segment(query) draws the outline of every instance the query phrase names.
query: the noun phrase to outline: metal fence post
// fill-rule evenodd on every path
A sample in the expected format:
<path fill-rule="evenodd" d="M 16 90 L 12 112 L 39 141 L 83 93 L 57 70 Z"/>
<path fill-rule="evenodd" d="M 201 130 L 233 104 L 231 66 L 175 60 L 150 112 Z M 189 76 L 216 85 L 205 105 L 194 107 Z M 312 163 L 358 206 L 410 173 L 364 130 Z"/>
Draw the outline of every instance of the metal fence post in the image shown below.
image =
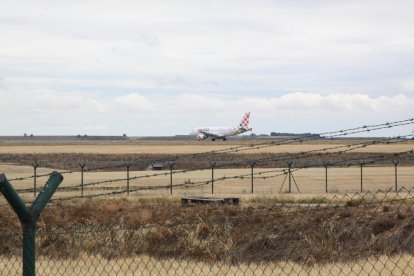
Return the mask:
<path fill-rule="evenodd" d="M 80 163 L 79 165 L 81 169 L 81 197 L 83 197 L 84 193 L 84 168 L 86 164 L 87 163 Z"/>
<path fill-rule="evenodd" d="M 0 174 L 0 190 L 17 215 L 23 227 L 23 275 L 28 276 L 35 276 L 35 263 L 36 249 L 35 244 L 36 228 L 36 224 L 41 212 L 44 208 L 60 184 L 63 180 L 63 176 L 57 172 L 53 172 L 44 187 L 42 191 L 35 200 L 30 208 L 27 208 L 26 206 L 10 183 L 8 181 L 4 174 Z"/>
<path fill-rule="evenodd" d="M 254 161 L 250 163 L 251 169 L 251 192 L 253 195 L 254 191 L 254 167 L 256 163 L 255 161 Z"/>
<path fill-rule="evenodd" d="M 216 165 L 216 162 L 210 162 L 211 170 L 211 193 L 214 194 L 214 169 Z"/>
<path fill-rule="evenodd" d="M 330 161 L 326 161 L 325 163 L 324 161 L 325 173 L 325 192 L 328 193 L 328 167 L 330 163 L 328 162 Z"/>
<path fill-rule="evenodd" d="M 168 162 L 168 163 L 170 170 L 170 193 L 172 196 L 173 190 L 173 176 L 172 178 L 173 172 L 173 168 L 175 164 L 174 162 Z"/>
<path fill-rule="evenodd" d="M 39 167 L 39 163 L 38 165 L 37 160 L 35 160 L 32 164 L 34 171 L 34 197 L 36 197 L 37 187 L 37 168 Z"/>
<path fill-rule="evenodd" d="M 288 162 L 288 167 L 289 183 L 288 192 L 291 193 L 291 175 L 292 177 L 291 173 L 291 169 L 293 162 L 289 161 L 291 162 Z"/>
<path fill-rule="evenodd" d="M 395 166 L 395 192 L 399 191 L 398 190 L 398 180 L 397 169 L 399 162 L 399 160 L 395 159 L 394 158 L 393 162 Z"/>
<path fill-rule="evenodd" d="M 127 195 L 131 194 L 130 193 L 130 164 L 127 163 L 126 165 L 127 173 Z"/>
<path fill-rule="evenodd" d="M 363 167 L 365 164 L 365 162 L 360 162 L 360 191 L 362 194 L 363 190 Z"/>
<path fill-rule="evenodd" d="M 23 275 L 27 275 L 34 276 L 35 274 L 35 260 L 36 252 L 35 248 L 36 244 L 35 242 L 36 238 L 36 228 L 34 224 L 32 223 L 26 222 L 24 223 L 23 224 Z"/>

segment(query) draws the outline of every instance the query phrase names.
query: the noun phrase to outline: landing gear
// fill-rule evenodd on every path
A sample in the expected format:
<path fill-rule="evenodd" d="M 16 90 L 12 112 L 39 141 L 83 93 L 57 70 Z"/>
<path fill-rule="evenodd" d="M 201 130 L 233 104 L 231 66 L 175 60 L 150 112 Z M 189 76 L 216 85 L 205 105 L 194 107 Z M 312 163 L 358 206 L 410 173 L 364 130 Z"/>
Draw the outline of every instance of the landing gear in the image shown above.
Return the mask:
<path fill-rule="evenodd" d="M 224 141 L 228 140 L 224 137 L 223 140 Z"/>
<path fill-rule="evenodd" d="M 213 138 L 212 137 L 212 141 L 215 141 L 217 139 Z"/>

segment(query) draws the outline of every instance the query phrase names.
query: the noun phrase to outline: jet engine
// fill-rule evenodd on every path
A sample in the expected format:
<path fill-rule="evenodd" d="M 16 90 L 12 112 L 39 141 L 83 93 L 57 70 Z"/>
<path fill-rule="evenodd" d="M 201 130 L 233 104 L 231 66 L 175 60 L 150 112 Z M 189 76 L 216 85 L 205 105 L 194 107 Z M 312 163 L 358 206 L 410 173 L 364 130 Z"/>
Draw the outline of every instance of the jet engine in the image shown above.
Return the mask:
<path fill-rule="evenodd" d="M 197 136 L 197 139 L 200 141 L 206 139 L 207 137 L 205 134 L 201 133 L 200 132 Z"/>

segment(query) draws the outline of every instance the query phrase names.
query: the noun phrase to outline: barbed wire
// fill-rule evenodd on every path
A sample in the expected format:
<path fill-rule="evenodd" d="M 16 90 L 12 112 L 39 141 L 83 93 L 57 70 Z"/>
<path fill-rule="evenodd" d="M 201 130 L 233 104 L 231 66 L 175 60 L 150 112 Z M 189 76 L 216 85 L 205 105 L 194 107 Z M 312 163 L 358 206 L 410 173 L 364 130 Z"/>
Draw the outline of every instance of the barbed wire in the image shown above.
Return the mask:
<path fill-rule="evenodd" d="M 375 164 L 376 162 L 383 161 L 389 158 L 389 157 L 383 155 L 380 155 L 376 156 L 371 156 L 366 158 L 365 160 L 360 158 L 352 160 L 342 160 L 334 162 L 330 162 L 328 165 L 318 164 L 309 165 L 305 165 L 299 168 L 293 168 L 291 169 L 291 173 L 301 170 L 305 169 L 314 168 L 321 168 L 326 166 L 331 167 L 335 166 L 342 165 L 349 167 L 355 165 L 361 165 L 361 163 L 364 165 Z M 283 174 L 281 174 L 270 176 L 263 177 L 263 180 L 264 179 L 285 175 L 288 173 L 287 169 L 284 169 Z M 399 155 L 412 154 L 414 154 L 413 150 L 408 151 L 395 153 Z"/>
<path fill-rule="evenodd" d="M 268 157 L 260 159 L 249 160 L 245 160 L 231 163 L 225 163 L 217 165 L 216 168 L 227 167 L 230 165 L 237 166 L 253 162 L 258 163 L 270 161 L 290 161 L 302 158 L 306 158 L 314 156 L 326 151 L 336 149 L 342 148 L 346 148 L 346 150 L 330 153 L 333 154 L 339 154 L 366 147 L 372 145 L 383 143 L 387 143 L 397 138 L 386 138 L 388 139 L 378 140 L 356 144 L 352 144 L 342 145 L 313 150 L 296 154 L 284 154 L 285 158 L 274 159 L 274 157 Z M 148 178 L 160 176 L 166 176 L 171 173 L 175 175 L 177 174 L 208 170 L 212 167 L 207 167 L 209 168 L 205 168 L 182 170 L 176 170 L 169 173 L 167 172 L 151 174 L 148 174 L 144 176 L 138 176 L 126 178 L 122 178 L 105 180 L 93 182 L 92 183 L 80 184 L 68 187 L 61 187 L 60 190 L 78 189 L 82 187 L 94 186 L 97 185 L 124 181 L 137 179 L 144 178 Z M 18 192 L 27 193 L 32 192 L 35 190 L 32 188 L 25 189 L 21 189 L 17 190 Z M 392 142 L 397 143 L 408 141 L 404 139 L 407 136 L 398 136 L 399 140 Z"/>
<path fill-rule="evenodd" d="M 405 135 L 394 138 L 389 138 L 381 140 L 377 140 L 355 144 L 351 144 L 341 145 L 306 151 L 295 154 L 289 154 L 281 155 L 285 157 L 281 159 L 279 155 L 277 160 L 273 157 L 269 157 L 258 159 L 252 159 L 229 163 L 216 164 L 215 168 L 217 169 L 230 166 L 237 166 L 245 164 L 260 163 L 271 161 L 290 161 L 303 158 L 308 158 L 314 156 L 319 155 L 323 152 L 343 148 L 347 149 L 334 152 L 329 152 L 329 154 L 340 154 L 373 145 L 384 143 L 388 144 L 393 143 L 400 143 L 410 141 L 404 138 L 412 135 Z M 169 173 L 165 172 L 125 178 L 125 177 L 113 179 L 91 182 L 92 183 L 79 184 L 67 187 L 62 187 L 58 190 L 76 190 L 85 187 L 103 184 L 113 183 L 152 177 L 162 176 L 190 173 L 200 171 L 210 170 L 211 166 L 206 168 L 182 170 L 174 170 Z M 34 191 L 33 187 L 26 189 L 19 189 L 18 192 L 25 193 L 29 193 Z"/>
<path fill-rule="evenodd" d="M 176 188 L 181 187 L 191 188 L 208 185 L 212 183 L 212 182 L 216 183 L 222 181 L 234 179 L 241 179 L 252 176 L 251 172 L 244 174 L 233 176 L 226 176 L 209 180 L 202 180 L 200 181 L 175 184 L 139 187 L 132 189 L 125 189 L 116 191 L 106 192 L 91 195 L 77 196 L 64 197 L 53 199 L 53 200 L 69 200 L 85 198 L 89 198 L 89 199 L 102 196 L 121 195 L 121 194 L 137 192 L 138 191 L 149 190 L 170 189 L 172 185 L 172 187 Z M 259 177 L 263 179 L 273 178 L 286 175 L 288 173 L 287 169 L 279 169 L 277 170 L 272 170 L 253 173 L 254 176 L 276 172 L 278 172 L 277 174 L 268 176 Z M 387 157 L 383 155 L 377 155 L 379 156 L 370 157 L 368 161 L 364 161 L 366 165 L 368 164 L 372 164 L 379 161 L 385 160 Z M 355 164 L 360 164 L 361 160 L 360 158 L 352 160 L 343 160 L 331 163 L 331 165 L 337 165 L 343 163 L 347 161 L 349 166 L 353 164 L 349 162 L 355 162 Z M 307 165 L 300 168 L 295 168 L 291 170 L 291 173 L 301 170 L 311 168 L 324 167 L 320 164 L 313 164 L 311 165 Z M 412 154 L 413 150 L 395 153 L 401 156 L 405 154 Z"/>
<path fill-rule="evenodd" d="M 344 153 L 358 149 L 364 148 L 371 145 L 401 143 L 409 141 L 406 138 L 411 136 L 411 134 L 407 135 L 391 138 L 387 138 L 382 140 L 376 140 L 368 142 L 353 144 L 340 145 L 336 146 L 299 152 L 300 153 L 290 153 L 282 154 L 282 157 L 286 155 L 286 158 L 280 158 L 280 155 L 275 155 L 277 156 L 276 160 L 274 156 L 258 159 L 254 159 L 236 162 L 221 163 L 225 166 L 230 165 L 234 166 L 238 163 L 250 163 L 254 162 L 256 163 L 272 161 L 285 161 L 303 158 L 311 157 L 317 155 L 321 155 L 322 153 L 327 154 L 340 154 Z M 339 148 L 349 148 L 343 151 L 331 152 L 331 150 L 341 149 Z"/>
<path fill-rule="evenodd" d="M 194 158 L 202 156 L 211 156 L 224 153 L 238 153 L 244 151 L 261 149 L 266 147 L 270 147 L 291 144 L 291 143 L 302 142 L 310 140 L 315 140 L 317 135 L 322 136 L 326 139 L 354 134 L 365 133 L 373 131 L 401 126 L 414 124 L 414 118 L 413 118 L 403 120 L 372 125 L 366 125 L 359 127 L 336 131 L 327 132 L 318 134 L 311 134 L 307 136 L 298 138 L 286 139 L 278 142 L 274 141 L 256 144 L 242 145 L 225 149 L 218 150 L 199 153 L 195 153 L 155 160 L 147 161 L 148 160 L 136 161 L 131 161 L 121 165 L 117 165 L 105 166 L 97 168 L 82 170 L 86 172 L 105 170 L 137 165 L 150 162 L 151 163 L 158 163 L 172 161 L 176 161 L 185 158 Z M 34 178 L 35 176 L 33 175 L 26 177 L 22 177 L 10 179 L 10 181 L 20 181 Z M 75 170 L 70 170 L 62 171 L 61 174 L 70 174 L 82 171 L 77 169 Z M 42 174 L 36 175 L 37 178 L 46 177 L 50 176 L 50 172 L 46 174 Z"/>
<path fill-rule="evenodd" d="M 285 167 L 284 169 L 272 170 L 268 170 L 259 172 L 243 174 L 234 176 L 226 176 L 209 180 L 205 180 L 193 182 L 188 182 L 176 184 L 149 186 L 139 187 L 131 189 L 125 189 L 116 191 L 106 192 L 91 195 L 75 196 L 55 198 L 50 201 L 63 201 L 78 199 L 90 199 L 103 196 L 119 195 L 127 193 L 131 193 L 146 190 L 150 190 L 169 189 L 172 187 L 176 188 L 181 187 L 192 188 L 196 187 L 203 186 L 210 184 L 214 181 L 214 183 L 227 180 L 234 179 L 242 179 L 246 177 L 255 176 L 255 179 L 260 178 L 264 179 L 273 178 L 281 176 L 287 175 L 288 171 Z M 362 162 L 366 165 L 369 164 L 373 164 L 376 162 L 384 160 L 389 157 L 382 155 L 370 156 L 368 160 L 364 160 L 359 157 L 352 160 L 341 160 L 334 162 L 329 163 L 329 166 L 334 166 L 346 163 L 347 166 L 358 165 Z M 295 168 L 291 169 L 291 173 L 304 169 L 322 167 L 326 165 L 316 164 L 309 164 L 304 166 L 300 168 Z M 402 156 L 406 154 L 412 154 L 414 150 L 405 151 L 394 153 L 394 155 Z M 265 174 L 273 173 L 276 172 L 278 173 L 270 176 L 256 177 Z M 67 189 L 80 189 L 77 187 L 64 187 Z M 9 204 L 1 204 L 0 207 L 4 206 Z M 27 203 L 31 204 L 32 202 Z"/>
<path fill-rule="evenodd" d="M 350 132 L 355 131 L 359 129 L 373 128 L 385 126 L 389 126 L 389 125 L 402 123 L 413 122 L 414 120 L 414 118 L 408 118 L 410 119 L 406 119 L 392 122 L 380 123 L 382 124 L 365 125 L 360 127 L 345 129 L 347 130 L 342 130 L 338 131 L 321 133 L 320 135 L 329 135 L 342 132 Z"/>

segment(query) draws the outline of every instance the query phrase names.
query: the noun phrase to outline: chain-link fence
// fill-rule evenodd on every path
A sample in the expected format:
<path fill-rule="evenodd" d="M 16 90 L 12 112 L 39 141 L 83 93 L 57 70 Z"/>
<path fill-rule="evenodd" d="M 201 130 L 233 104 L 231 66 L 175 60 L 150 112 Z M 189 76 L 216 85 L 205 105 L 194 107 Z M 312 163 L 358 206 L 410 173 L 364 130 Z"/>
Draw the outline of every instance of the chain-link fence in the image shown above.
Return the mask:
<path fill-rule="evenodd" d="M 281 202 L 274 198 L 261 197 L 244 201 L 238 206 L 216 205 L 187 207 L 176 204 L 140 204 L 128 202 L 121 203 L 86 201 L 78 207 L 68 204 L 53 205 L 46 208 L 39 224 L 36 241 L 36 271 L 38 275 L 138 275 L 142 274 L 205 275 L 235 274 L 240 275 L 304 275 L 308 274 L 361 275 L 379 275 L 414 274 L 414 190 L 401 189 L 398 193 L 392 192 L 365 193 L 326 198 L 293 200 L 289 202 Z M 0 237 L 0 275 L 17 275 L 22 273 L 22 239 L 17 220 L 7 206 L 1 208 L 2 222 Z"/>

